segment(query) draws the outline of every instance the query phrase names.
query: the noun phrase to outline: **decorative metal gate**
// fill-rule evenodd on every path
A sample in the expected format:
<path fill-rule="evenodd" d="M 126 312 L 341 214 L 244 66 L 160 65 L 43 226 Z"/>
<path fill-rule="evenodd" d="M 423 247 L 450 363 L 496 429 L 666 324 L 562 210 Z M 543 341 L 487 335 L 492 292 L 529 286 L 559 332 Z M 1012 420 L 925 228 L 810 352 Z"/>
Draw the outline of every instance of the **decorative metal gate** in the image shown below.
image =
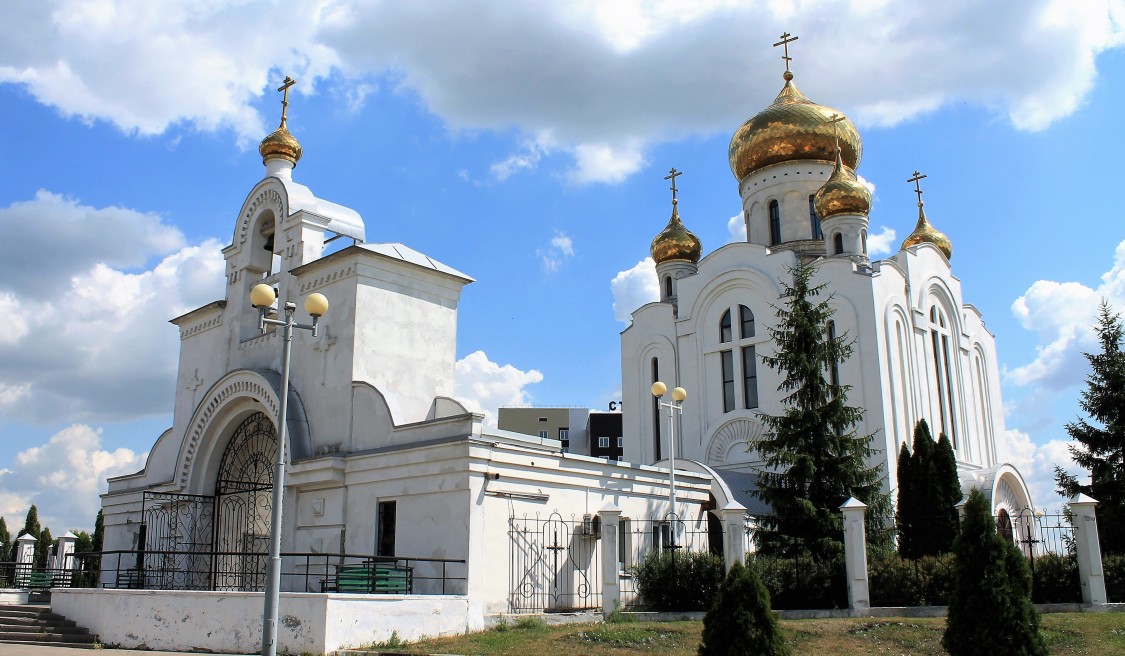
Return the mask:
<path fill-rule="evenodd" d="M 272 512 L 273 468 L 277 453 L 277 436 L 273 422 L 262 412 L 249 417 L 238 426 L 223 453 L 217 478 L 215 499 L 217 520 L 214 539 L 215 563 L 214 590 L 264 590 Z"/>
<path fill-rule="evenodd" d="M 596 520 L 588 516 L 578 519 L 565 520 L 556 512 L 545 519 L 538 517 L 509 517 L 510 573 L 509 609 L 512 613 L 528 612 L 563 611 L 601 608 L 601 594 L 598 540 L 600 532 Z"/>
<path fill-rule="evenodd" d="M 250 416 L 236 428 L 221 458 L 213 496 L 145 492 L 143 506 L 143 551 L 131 584 L 153 589 L 263 590 L 265 582 L 272 508 L 273 468 L 277 453 L 276 431 L 272 421 L 260 411 Z"/>

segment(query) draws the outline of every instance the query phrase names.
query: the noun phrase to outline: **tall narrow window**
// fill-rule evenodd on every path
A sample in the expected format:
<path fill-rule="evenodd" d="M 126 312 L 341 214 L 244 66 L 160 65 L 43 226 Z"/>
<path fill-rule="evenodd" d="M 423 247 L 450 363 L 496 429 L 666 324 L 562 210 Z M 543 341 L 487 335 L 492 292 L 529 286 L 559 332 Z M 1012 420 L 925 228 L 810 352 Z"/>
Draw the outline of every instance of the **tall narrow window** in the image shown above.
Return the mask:
<path fill-rule="evenodd" d="M 627 518 L 620 518 L 618 526 L 617 542 L 618 552 L 617 556 L 619 572 L 625 572 L 630 564 L 629 560 L 630 548 L 628 542 L 630 535 L 630 520 Z"/>
<path fill-rule="evenodd" d="M 653 429 L 654 451 L 654 462 L 662 460 L 661 453 L 661 414 L 660 399 L 652 395 L 652 409 Z M 652 358 L 651 363 L 651 382 L 654 383 L 659 380 L 659 367 L 657 358 Z"/>
<path fill-rule="evenodd" d="M 395 557 L 396 519 L 397 510 L 395 501 L 383 501 L 378 503 L 377 512 L 377 556 Z"/>
<path fill-rule="evenodd" d="M 841 233 L 837 233 L 834 235 L 833 242 L 834 254 L 842 254 L 844 250 L 842 235 Z"/>
<path fill-rule="evenodd" d="M 833 395 L 835 395 L 836 391 L 840 384 L 840 378 L 839 365 L 838 361 L 834 360 L 830 363 L 829 375 L 830 373 L 830 383 L 833 387 Z M 836 329 L 834 321 L 827 322 L 827 333 L 829 342 L 836 341 Z"/>
<path fill-rule="evenodd" d="M 751 310 L 746 305 L 740 305 L 739 309 L 741 329 L 740 334 L 740 339 L 746 339 L 755 336 L 755 327 L 754 316 Z"/>
<path fill-rule="evenodd" d="M 933 357 L 936 400 L 940 411 L 941 429 L 950 439 L 955 451 L 958 446 L 953 388 L 952 364 L 950 356 L 949 333 L 944 315 L 936 306 L 931 308 L 930 319 L 931 346 Z"/>
<path fill-rule="evenodd" d="M 755 350 L 754 346 L 742 347 L 743 390 L 745 407 L 748 409 L 753 409 L 758 407 L 758 398 L 756 368 Z"/>
<path fill-rule="evenodd" d="M 667 299 L 672 297 L 673 295 L 672 278 L 669 276 L 665 276 L 665 298 Z"/>
<path fill-rule="evenodd" d="M 732 321 L 731 312 L 728 308 L 721 317 L 720 326 L 720 343 L 726 343 L 732 341 Z"/>
<path fill-rule="evenodd" d="M 781 225 L 779 204 L 777 200 L 771 200 L 768 207 L 769 215 L 770 245 L 776 245 L 781 243 Z"/>
<path fill-rule="evenodd" d="M 820 218 L 816 213 L 815 202 L 815 194 L 809 194 L 809 205 L 810 223 L 812 239 L 823 239 L 824 237 L 822 230 Z"/>
<path fill-rule="evenodd" d="M 720 352 L 721 360 L 723 394 L 723 412 L 729 412 L 735 409 L 736 405 L 735 397 L 734 370 L 733 351 L 728 350 Z"/>

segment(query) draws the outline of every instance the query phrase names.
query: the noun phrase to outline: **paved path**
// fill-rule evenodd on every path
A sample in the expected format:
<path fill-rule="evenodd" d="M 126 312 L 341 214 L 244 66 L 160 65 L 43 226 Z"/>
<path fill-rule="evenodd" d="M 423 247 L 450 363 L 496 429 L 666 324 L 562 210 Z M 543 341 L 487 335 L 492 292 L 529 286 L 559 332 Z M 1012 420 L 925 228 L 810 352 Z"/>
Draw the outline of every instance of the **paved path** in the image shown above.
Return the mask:
<path fill-rule="evenodd" d="M 150 651 L 118 649 L 100 649 L 96 650 L 75 648 L 29 645 L 6 644 L 0 643 L 0 656 L 168 656 L 172 655 L 181 656 L 181 652 Z"/>

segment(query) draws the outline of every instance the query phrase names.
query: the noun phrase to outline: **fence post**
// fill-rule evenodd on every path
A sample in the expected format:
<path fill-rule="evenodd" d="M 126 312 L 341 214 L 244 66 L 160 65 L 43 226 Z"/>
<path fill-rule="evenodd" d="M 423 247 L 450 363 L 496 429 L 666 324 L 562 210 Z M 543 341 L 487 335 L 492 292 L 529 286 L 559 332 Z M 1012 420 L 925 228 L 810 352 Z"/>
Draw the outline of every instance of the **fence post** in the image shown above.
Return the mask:
<path fill-rule="evenodd" d="M 724 550 L 725 566 L 726 571 L 729 571 L 735 562 L 744 562 L 746 551 L 746 537 L 745 522 L 746 508 L 738 502 L 732 500 L 718 511 L 722 522 L 725 540 Z"/>
<path fill-rule="evenodd" d="M 30 579 L 30 574 L 34 567 L 34 552 L 37 538 L 29 534 L 25 534 L 17 539 L 16 567 L 15 576 L 17 587 L 23 587 Z"/>
<path fill-rule="evenodd" d="M 866 550 L 865 527 L 865 513 L 867 506 L 852 496 L 840 507 L 843 517 L 846 574 L 848 586 L 849 608 L 857 611 L 870 608 Z"/>
<path fill-rule="evenodd" d="M 1082 597 L 1084 603 L 1099 605 L 1107 603 L 1100 544 L 1095 513 L 1096 500 L 1080 493 L 1069 501 L 1075 524 L 1075 542 Z"/>
<path fill-rule="evenodd" d="M 618 532 L 622 510 L 609 500 L 598 512 L 601 519 L 601 535 L 602 589 L 603 615 L 607 618 L 620 606 L 620 588 L 618 564 Z"/>

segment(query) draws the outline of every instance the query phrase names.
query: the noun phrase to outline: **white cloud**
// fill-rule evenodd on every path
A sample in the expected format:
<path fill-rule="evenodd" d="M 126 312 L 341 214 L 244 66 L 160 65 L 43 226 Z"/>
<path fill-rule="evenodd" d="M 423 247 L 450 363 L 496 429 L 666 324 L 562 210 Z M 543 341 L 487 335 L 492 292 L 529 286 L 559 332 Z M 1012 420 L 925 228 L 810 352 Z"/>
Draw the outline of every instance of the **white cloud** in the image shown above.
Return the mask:
<path fill-rule="evenodd" d="M 555 236 L 551 240 L 547 248 L 537 250 L 537 254 L 540 258 L 544 270 L 550 273 L 556 272 L 569 258 L 573 257 L 575 252 L 572 238 L 561 231 L 556 230 Z"/>
<path fill-rule="evenodd" d="M 894 229 L 885 226 L 877 233 L 869 234 L 867 240 L 868 253 L 872 257 L 894 253 L 898 251 L 898 243 L 896 240 L 896 233 Z"/>
<path fill-rule="evenodd" d="M 454 129 L 514 130 L 523 135 L 550 134 L 554 148 L 575 158 L 568 177 L 576 183 L 621 181 L 644 164 L 646 150 L 656 143 L 733 128 L 766 104 L 780 86 L 778 53 L 768 45 L 785 29 L 802 37 L 793 52 L 798 80 L 809 97 L 841 107 L 862 125 L 896 123 L 943 106 L 966 103 L 988 107 L 1020 129 L 1039 130 L 1080 107 L 1097 80 L 1096 56 L 1125 42 L 1125 12 L 1119 0 L 1032 0 L 1020 3 L 987 3 L 957 0 L 936 4 L 812 0 L 799 4 L 768 2 L 602 2 L 586 0 L 504 3 L 444 0 L 422 3 L 371 3 L 292 0 L 281 12 L 268 0 L 214 0 L 204 3 L 123 3 L 64 0 L 54 3 L 20 3 L 0 25 L 0 82 L 22 85 L 36 100 L 82 120 L 106 120 L 125 131 L 156 135 L 181 124 L 204 130 L 231 129 L 244 145 L 258 140 L 277 119 L 273 110 L 264 120 L 256 108 L 285 72 L 301 80 L 290 116 L 300 128 L 300 97 L 325 82 L 354 110 L 371 93 L 409 92 Z M 534 135 L 535 144 L 547 148 L 548 140 Z"/>
<path fill-rule="evenodd" d="M 509 364 L 501 365 L 491 361 L 483 351 L 476 351 L 455 362 L 455 396 L 468 410 L 484 414 L 486 424 L 495 428 L 497 419 L 496 411 L 500 406 L 517 405 L 529 404 L 530 394 L 525 387 L 543 381 L 543 374 L 534 369 L 523 371 Z"/>
<path fill-rule="evenodd" d="M 727 223 L 728 235 L 728 243 L 741 242 L 746 241 L 747 237 L 746 225 L 744 216 L 741 212 L 729 218 Z"/>
<path fill-rule="evenodd" d="M 93 208 L 41 191 L 34 200 L 0 209 L 0 309 L 11 327 L 0 341 L 0 416 L 36 422 L 56 420 L 59 415 L 84 421 L 117 419 L 167 411 L 171 404 L 179 341 L 177 331 L 164 321 L 222 296 L 224 268 L 220 243 L 212 240 L 196 246 L 185 246 L 182 234 L 155 215 L 118 208 Z M 68 234 L 73 237 L 44 243 L 51 235 Z"/>
<path fill-rule="evenodd" d="M 613 306 L 616 319 L 626 324 L 630 323 L 632 312 L 647 303 L 659 300 L 659 283 L 656 275 L 655 264 L 651 257 L 647 257 L 632 268 L 618 273 L 612 280 L 610 284 L 612 294 L 614 299 Z"/>
<path fill-rule="evenodd" d="M 1077 475 L 1082 482 L 1089 482 L 1089 474 L 1074 463 L 1067 448 L 1069 440 L 1054 439 L 1042 444 L 1034 444 L 1027 433 L 1016 429 L 1010 429 L 997 438 L 997 453 L 999 461 L 1011 464 L 1019 470 L 1029 488 L 1033 504 L 1038 508 L 1044 508 L 1051 512 L 1057 511 L 1066 500 L 1057 493 L 1054 481 L 1054 467 L 1058 465 L 1072 475 Z"/>
<path fill-rule="evenodd" d="M 527 141 L 523 146 L 520 151 L 512 154 L 503 160 L 490 165 L 490 171 L 497 180 L 503 181 L 518 172 L 532 170 L 537 167 L 541 158 L 545 151 L 543 147 L 534 141 Z"/>
<path fill-rule="evenodd" d="M 31 504 L 37 504 L 41 525 L 51 528 L 55 535 L 74 529 L 91 531 L 100 502 L 98 495 L 107 489 L 106 478 L 136 471 L 143 467 L 146 456 L 124 448 L 108 451 L 102 448 L 101 430 L 82 424 L 74 424 L 55 434 L 44 444 L 28 448 L 17 454 L 12 468 L 0 471 L 0 511 L 6 518 L 10 528 L 22 525 L 24 515 Z"/>
<path fill-rule="evenodd" d="M 1080 384 L 1089 368 L 1082 352 L 1095 352 L 1099 349 L 1093 328 L 1099 303 L 1104 298 L 1117 310 L 1125 309 L 1125 240 L 1116 247 L 1112 268 L 1102 276 L 1102 282 L 1095 290 L 1076 282 L 1037 281 L 1012 304 L 1012 312 L 1024 328 L 1038 333 L 1041 343 L 1036 349 L 1036 358 L 1028 363 L 1005 372 L 1006 379 L 1019 385 L 1037 385 L 1056 390 Z"/>

